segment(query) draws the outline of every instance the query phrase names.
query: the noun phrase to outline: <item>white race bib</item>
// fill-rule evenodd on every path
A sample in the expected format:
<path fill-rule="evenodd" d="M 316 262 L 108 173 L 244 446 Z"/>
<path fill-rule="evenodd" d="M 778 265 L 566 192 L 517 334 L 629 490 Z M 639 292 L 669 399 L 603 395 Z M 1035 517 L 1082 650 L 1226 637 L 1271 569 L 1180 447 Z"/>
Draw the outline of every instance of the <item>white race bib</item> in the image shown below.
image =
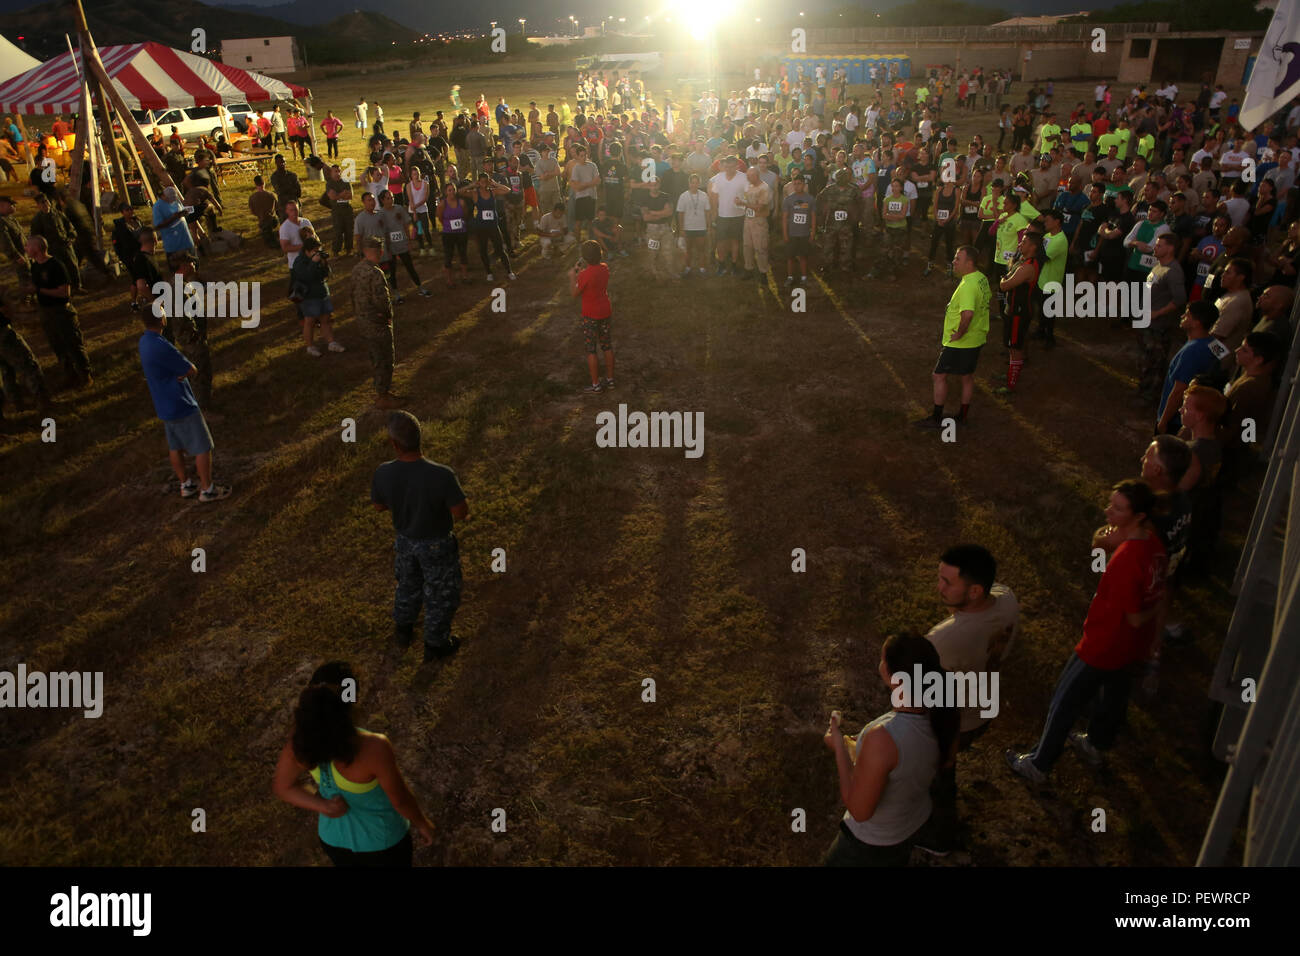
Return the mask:
<path fill-rule="evenodd" d="M 459 219 L 453 219 L 448 222 L 449 228 L 453 231 L 459 231 L 463 229 L 464 225 L 463 220 Z"/>
<path fill-rule="evenodd" d="M 806 213 L 798 212 L 792 213 L 792 224 L 799 225 L 807 224 L 808 218 Z"/>
<path fill-rule="evenodd" d="M 495 219 L 495 215 L 494 210 L 485 209 L 481 211 L 481 216 L 484 221 L 491 221 Z"/>
<path fill-rule="evenodd" d="M 924 189 L 929 188 L 931 184 L 927 181 L 920 181 L 913 184 L 919 189 Z"/>
<path fill-rule="evenodd" d="M 887 204 L 888 211 L 893 214 L 902 212 L 904 207 L 903 203 L 896 201 L 889 201 Z"/>
<path fill-rule="evenodd" d="M 1211 266 L 1210 263 L 1202 262 L 1197 267 L 1197 276 L 1202 278 L 1209 275 Z"/>
<path fill-rule="evenodd" d="M 1002 257 L 1003 261 L 1009 264 L 1014 257 L 1014 250 L 1007 250 L 1002 253 Z"/>
<path fill-rule="evenodd" d="M 752 208 L 747 207 L 744 215 L 748 218 L 754 218 L 756 215 L 756 211 Z"/>
<path fill-rule="evenodd" d="M 848 217 L 848 212 L 845 210 L 834 210 L 834 221 L 847 221 Z"/>
<path fill-rule="evenodd" d="M 936 221 L 939 223 L 943 223 L 947 221 L 950 215 L 950 211 L 939 207 L 936 211 Z"/>
<path fill-rule="evenodd" d="M 1209 349 L 1213 355 L 1221 361 L 1227 358 L 1231 351 L 1225 344 L 1218 339 L 1211 337 L 1209 345 Z"/>
<path fill-rule="evenodd" d="M 660 240 L 649 238 L 647 240 L 647 248 L 651 251 L 656 251 L 660 249 Z"/>
<path fill-rule="evenodd" d="M 405 233 L 398 231 L 390 231 L 389 236 L 389 241 L 395 243 L 401 242 L 405 237 Z"/>
<path fill-rule="evenodd" d="M 518 188 L 521 183 L 521 176 L 510 176 L 509 181 L 512 187 Z"/>
<path fill-rule="evenodd" d="M 1144 268 L 1150 269 L 1157 264 L 1157 258 L 1152 254 L 1145 254 L 1140 257 L 1140 265 Z"/>

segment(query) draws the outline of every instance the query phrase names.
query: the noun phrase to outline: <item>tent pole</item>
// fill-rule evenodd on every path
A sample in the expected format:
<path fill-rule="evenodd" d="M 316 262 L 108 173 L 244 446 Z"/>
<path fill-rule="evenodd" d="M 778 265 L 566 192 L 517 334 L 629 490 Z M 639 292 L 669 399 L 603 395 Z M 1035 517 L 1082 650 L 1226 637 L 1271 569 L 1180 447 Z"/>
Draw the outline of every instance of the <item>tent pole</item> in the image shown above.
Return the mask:
<path fill-rule="evenodd" d="M 79 114 L 74 129 L 75 145 L 70 158 L 69 174 L 70 192 L 74 195 L 79 195 L 84 166 L 86 150 L 89 142 L 86 137 L 90 134 L 87 128 L 87 120 L 88 112 L 83 107 Z M 93 163 L 93 157 L 89 160 Z"/>
<path fill-rule="evenodd" d="M 115 149 L 111 165 L 111 172 L 114 184 L 119 191 L 119 200 L 125 202 L 130 202 L 129 192 L 127 188 L 123 168 Z M 101 82 L 100 87 L 99 103 L 103 133 L 109 140 L 115 144 L 112 123 L 112 117 L 107 99 L 104 95 Z M 98 182 L 97 177 L 91 181 Z"/>
<path fill-rule="evenodd" d="M 101 89 L 101 105 L 107 113 L 107 104 L 111 103 L 118 115 L 129 144 L 141 151 L 134 156 L 138 163 L 143 156 L 163 188 L 175 185 L 165 167 L 152 148 L 137 122 L 108 76 L 89 32 L 81 0 L 72 0 L 72 7 L 83 54 L 84 65 L 90 76 L 83 76 L 83 82 L 89 84 L 93 80 Z M 146 194 L 152 195 L 147 175 L 144 175 L 144 165 L 140 165 Z M 111 137 L 112 126 L 110 122 L 106 127 Z M 115 163 L 114 168 L 120 170 L 120 163 Z M 129 202 L 129 193 L 124 198 Z"/>
<path fill-rule="evenodd" d="M 311 150 L 311 155 L 318 155 L 317 151 L 316 134 L 316 125 L 314 119 L 314 109 L 311 96 L 309 95 L 304 97 Z"/>

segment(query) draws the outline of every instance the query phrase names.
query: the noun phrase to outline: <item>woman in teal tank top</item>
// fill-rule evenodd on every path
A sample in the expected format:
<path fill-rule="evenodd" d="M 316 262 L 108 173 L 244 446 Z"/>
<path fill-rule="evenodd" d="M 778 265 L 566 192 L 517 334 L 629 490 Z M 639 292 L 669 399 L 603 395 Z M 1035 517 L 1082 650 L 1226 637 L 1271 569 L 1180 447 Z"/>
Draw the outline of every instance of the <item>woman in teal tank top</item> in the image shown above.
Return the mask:
<path fill-rule="evenodd" d="M 433 828 L 402 777 L 388 738 L 354 726 L 351 702 L 345 702 L 345 687 L 355 695 L 356 678 L 347 662 L 331 661 L 317 670 L 298 700 L 292 732 L 282 751 L 274 774 L 273 793 L 285 802 L 319 813 L 318 836 L 323 849 L 336 865 L 371 866 L 410 866 L 413 859 L 412 827 L 419 834 L 422 847 L 432 844 Z M 314 794 L 300 778 L 308 772 L 318 787 Z"/>

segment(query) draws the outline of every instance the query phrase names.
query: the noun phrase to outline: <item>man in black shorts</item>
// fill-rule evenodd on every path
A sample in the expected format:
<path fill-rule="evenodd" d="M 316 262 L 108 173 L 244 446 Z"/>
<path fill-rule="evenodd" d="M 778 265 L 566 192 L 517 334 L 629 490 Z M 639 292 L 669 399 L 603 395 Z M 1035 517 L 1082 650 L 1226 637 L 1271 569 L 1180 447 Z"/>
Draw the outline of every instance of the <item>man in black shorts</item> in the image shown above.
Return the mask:
<path fill-rule="evenodd" d="M 939 429 L 943 427 L 948 375 L 959 375 L 962 382 L 961 409 L 956 421 L 966 424 L 974 386 L 974 374 L 980 351 L 988 336 L 991 293 L 987 278 L 977 267 L 977 254 L 973 247 L 964 245 L 957 250 L 953 260 L 953 273 L 960 279 L 946 309 L 941 354 L 932 374 L 934 404 L 932 414 L 913 423 L 918 427 Z"/>
<path fill-rule="evenodd" d="M 398 457 L 380 466 L 373 475 L 371 497 L 376 510 L 391 512 L 395 534 L 395 573 L 397 582 L 393 615 L 395 624 L 394 643 L 403 648 L 410 645 L 422 603 L 424 607 L 424 662 L 454 654 L 461 642 L 451 634 L 452 619 L 460 604 L 462 576 L 457 539 L 452 530 L 454 521 L 467 519 L 469 505 L 453 470 L 426 458 L 421 454 L 421 428 L 418 419 L 407 411 L 393 411 L 388 418 L 387 435 Z"/>
<path fill-rule="evenodd" d="M 574 239 L 581 241 L 583 233 L 583 224 L 592 222 L 595 218 L 597 203 L 597 190 L 600 178 L 600 173 L 595 163 L 589 161 L 586 147 L 579 146 L 574 151 L 574 160 L 570 165 L 568 173 L 568 185 L 574 205 Z"/>
<path fill-rule="evenodd" d="M 782 202 L 782 228 L 787 260 L 786 287 L 793 287 L 795 260 L 799 261 L 801 282 L 807 283 L 808 261 L 812 251 L 812 240 L 816 227 L 816 205 L 813 197 L 807 193 L 807 185 L 804 176 L 793 176 L 791 183 L 792 192 Z"/>

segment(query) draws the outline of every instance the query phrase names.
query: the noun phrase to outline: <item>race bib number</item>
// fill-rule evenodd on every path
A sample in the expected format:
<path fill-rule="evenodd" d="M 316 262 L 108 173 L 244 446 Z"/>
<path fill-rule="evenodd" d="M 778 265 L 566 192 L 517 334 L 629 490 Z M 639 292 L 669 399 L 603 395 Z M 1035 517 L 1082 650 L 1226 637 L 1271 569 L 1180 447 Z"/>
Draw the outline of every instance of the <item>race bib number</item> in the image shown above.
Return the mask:
<path fill-rule="evenodd" d="M 887 203 L 888 212 L 896 214 L 902 212 L 904 207 L 902 202 L 895 201 L 891 201 Z"/>
<path fill-rule="evenodd" d="M 848 212 L 845 210 L 834 210 L 834 221 L 840 222 L 848 220 Z"/>
<path fill-rule="evenodd" d="M 1064 223 L 1068 224 L 1072 222 L 1075 218 L 1074 214 L 1070 213 L 1065 213 L 1063 217 Z"/>
<path fill-rule="evenodd" d="M 939 223 L 943 223 L 947 221 L 950 215 L 950 210 L 940 208 L 936 210 L 936 221 Z"/>
<path fill-rule="evenodd" d="M 792 213 L 792 223 L 796 225 L 803 225 L 808 223 L 808 217 L 806 213 L 798 212 Z"/>
<path fill-rule="evenodd" d="M 522 181 L 520 176 L 510 176 L 509 179 L 511 186 L 517 189 L 520 187 Z"/>
<path fill-rule="evenodd" d="M 458 231 L 463 229 L 464 225 L 463 220 L 459 219 L 453 219 L 448 222 L 449 228 L 453 231 Z"/>
<path fill-rule="evenodd" d="M 647 239 L 647 248 L 651 251 L 655 251 L 659 250 L 661 245 L 659 240 L 655 239 Z"/>
<path fill-rule="evenodd" d="M 1225 359 L 1231 354 L 1231 350 L 1221 341 L 1218 338 L 1210 337 L 1209 349 L 1214 356 L 1221 361 Z"/>
<path fill-rule="evenodd" d="M 930 183 L 926 181 L 921 181 L 915 183 L 916 188 L 921 189 L 926 189 L 930 187 Z"/>
<path fill-rule="evenodd" d="M 393 243 L 399 243 L 404 239 L 405 235 L 402 231 L 390 231 L 389 236 L 389 241 Z"/>
<path fill-rule="evenodd" d="M 1197 270 L 1196 272 L 1197 276 L 1203 279 L 1208 276 L 1211 268 L 1210 263 L 1202 262 L 1197 266 Z"/>
<path fill-rule="evenodd" d="M 1157 263 L 1157 260 L 1155 256 L 1151 254 L 1145 254 L 1140 257 L 1140 263 L 1141 267 L 1149 269 L 1154 267 Z"/>
<path fill-rule="evenodd" d="M 495 214 L 494 210 L 482 210 L 482 219 L 485 221 L 491 221 L 495 219 Z"/>
<path fill-rule="evenodd" d="M 1012 260 L 1014 256 L 1014 250 L 1007 250 L 1002 253 L 1002 257 L 1003 261 L 1009 264 Z"/>
<path fill-rule="evenodd" d="M 963 213 L 968 216 L 976 216 L 978 213 L 978 206 L 974 205 L 963 205 Z"/>
<path fill-rule="evenodd" d="M 756 211 L 752 208 L 746 208 L 745 215 L 748 218 L 754 218 L 756 215 Z"/>

